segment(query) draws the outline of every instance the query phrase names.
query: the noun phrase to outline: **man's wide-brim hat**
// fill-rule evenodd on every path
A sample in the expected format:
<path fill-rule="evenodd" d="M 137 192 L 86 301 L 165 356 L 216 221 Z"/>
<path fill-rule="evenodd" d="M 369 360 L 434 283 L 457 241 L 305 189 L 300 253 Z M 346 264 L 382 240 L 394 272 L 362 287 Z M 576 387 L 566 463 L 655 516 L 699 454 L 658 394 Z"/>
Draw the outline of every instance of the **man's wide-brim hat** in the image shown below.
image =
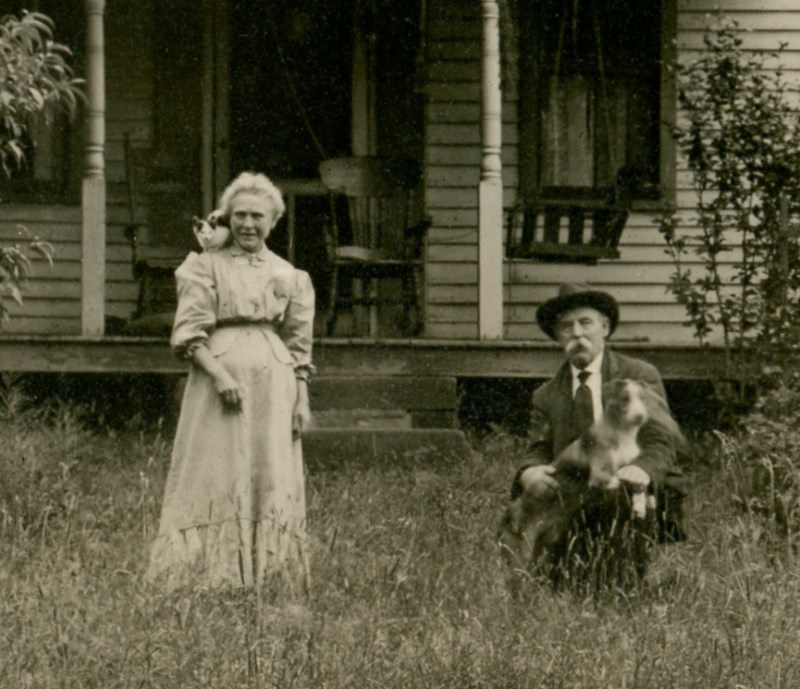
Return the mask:
<path fill-rule="evenodd" d="M 555 330 L 558 319 L 561 314 L 572 309 L 584 307 L 589 307 L 608 317 L 610 323 L 609 328 L 609 336 L 616 329 L 619 319 L 619 307 L 617 301 L 608 293 L 593 288 L 589 285 L 580 283 L 567 283 L 561 285 L 558 295 L 542 304 L 537 310 L 536 317 L 540 327 L 551 339 L 557 339 Z"/>

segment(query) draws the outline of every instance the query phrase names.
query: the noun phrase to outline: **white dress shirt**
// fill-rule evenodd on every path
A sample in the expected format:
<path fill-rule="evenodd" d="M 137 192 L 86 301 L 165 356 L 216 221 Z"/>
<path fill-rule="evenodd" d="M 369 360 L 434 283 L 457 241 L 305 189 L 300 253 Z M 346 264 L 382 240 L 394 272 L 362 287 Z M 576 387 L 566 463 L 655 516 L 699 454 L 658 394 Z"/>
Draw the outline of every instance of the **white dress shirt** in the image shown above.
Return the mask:
<path fill-rule="evenodd" d="M 592 396 L 594 422 L 598 421 L 602 414 L 602 370 L 603 351 L 598 356 L 583 369 L 578 369 L 574 365 L 570 364 L 572 375 L 572 390 L 573 398 L 581 382 L 577 376 L 583 370 L 590 374 L 586 380 L 586 384 L 589 388 Z"/>

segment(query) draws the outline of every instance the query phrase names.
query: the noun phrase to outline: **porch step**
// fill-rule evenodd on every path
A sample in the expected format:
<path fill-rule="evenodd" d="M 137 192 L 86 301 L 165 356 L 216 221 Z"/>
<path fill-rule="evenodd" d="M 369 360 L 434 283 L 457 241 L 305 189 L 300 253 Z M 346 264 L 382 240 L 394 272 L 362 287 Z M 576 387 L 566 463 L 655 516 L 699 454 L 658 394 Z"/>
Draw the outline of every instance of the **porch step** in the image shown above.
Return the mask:
<path fill-rule="evenodd" d="M 313 412 L 311 428 L 316 429 L 347 428 L 375 428 L 408 429 L 412 428 L 412 417 L 410 413 L 399 409 L 331 409 Z"/>
<path fill-rule="evenodd" d="M 455 377 L 443 376 L 338 376 L 319 376 L 313 381 L 310 390 L 312 412 L 318 415 L 322 412 L 354 412 L 357 419 L 361 410 L 372 410 L 372 418 L 375 422 L 382 417 L 377 411 L 392 412 L 386 419 L 390 427 L 397 426 L 397 411 L 410 417 L 410 425 L 417 428 L 455 428 L 457 424 L 458 397 Z M 342 418 L 342 426 L 357 427 L 361 425 L 377 425 L 362 415 L 362 423 L 349 421 L 346 416 Z"/>
<path fill-rule="evenodd" d="M 462 431 L 451 429 L 414 429 L 316 428 L 303 433 L 303 448 L 304 458 L 311 471 L 318 469 L 335 469 L 345 465 L 352 466 L 354 462 L 372 466 L 388 466 L 394 464 L 436 462 L 444 460 L 462 460 L 470 456 L 472 451 Z"/>
<path fill-rule="evenodd" d="M 312 470 L 316 466 L 328 468 L 355 462 L 373 465 L 466 458 L 472 452 L 463 433 L 456 428 L 458 400 L 456 378 L 447 376 L 381 375 L 336 376 L 330 375 L 316 378 L 310 388 L 313 425 L 303 436 L 304 455 Z"/>

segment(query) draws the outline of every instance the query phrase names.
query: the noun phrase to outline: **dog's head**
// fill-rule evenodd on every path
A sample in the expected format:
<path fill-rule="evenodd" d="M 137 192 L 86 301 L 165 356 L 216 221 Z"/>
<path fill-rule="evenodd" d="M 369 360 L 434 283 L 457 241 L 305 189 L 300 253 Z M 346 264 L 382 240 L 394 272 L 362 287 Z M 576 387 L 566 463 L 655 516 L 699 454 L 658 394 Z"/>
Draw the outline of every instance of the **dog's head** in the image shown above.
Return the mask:
<path fill-rule="evenodd" d="M 603 388 L 604 408 L 604 415 L 610 423 L 619 428 L 628 428 L 639 427 L 649 422 L 659 427 L 678 448 L 686 442 L 679 426 L 672 416 L 666 401 L 654 388 L 645 382 L 627 379 L 609 381 Z"/>
<path fill-rule="evenodd" d="M 648 386 L 642 382 L 626 379 L 620 379 L 607 382 L 603 388 L 604 414 L 609 423 L 618 428 L 629 428 L 641 426 L 650 418 L 650 410 L 652 403 L 648 401 Z"/>

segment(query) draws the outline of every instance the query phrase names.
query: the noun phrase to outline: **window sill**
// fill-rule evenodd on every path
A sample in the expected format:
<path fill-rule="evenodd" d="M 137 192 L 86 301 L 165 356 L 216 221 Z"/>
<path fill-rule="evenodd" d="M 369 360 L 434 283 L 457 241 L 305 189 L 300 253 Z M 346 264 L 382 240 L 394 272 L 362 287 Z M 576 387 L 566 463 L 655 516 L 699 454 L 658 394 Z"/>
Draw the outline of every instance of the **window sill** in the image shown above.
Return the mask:
<path fill-rule="evenodd" d="M 506 256 L 506 261 L 519 261 L 543 263 L 588 263 L 593 264 L 600 260 L 618 260 L 620 255 L 618 249 L 591 245 L 574 245 L 562 243 L 544 242 L 535 242 L 529 248 L 529 252 L 521 255 Z"/>

